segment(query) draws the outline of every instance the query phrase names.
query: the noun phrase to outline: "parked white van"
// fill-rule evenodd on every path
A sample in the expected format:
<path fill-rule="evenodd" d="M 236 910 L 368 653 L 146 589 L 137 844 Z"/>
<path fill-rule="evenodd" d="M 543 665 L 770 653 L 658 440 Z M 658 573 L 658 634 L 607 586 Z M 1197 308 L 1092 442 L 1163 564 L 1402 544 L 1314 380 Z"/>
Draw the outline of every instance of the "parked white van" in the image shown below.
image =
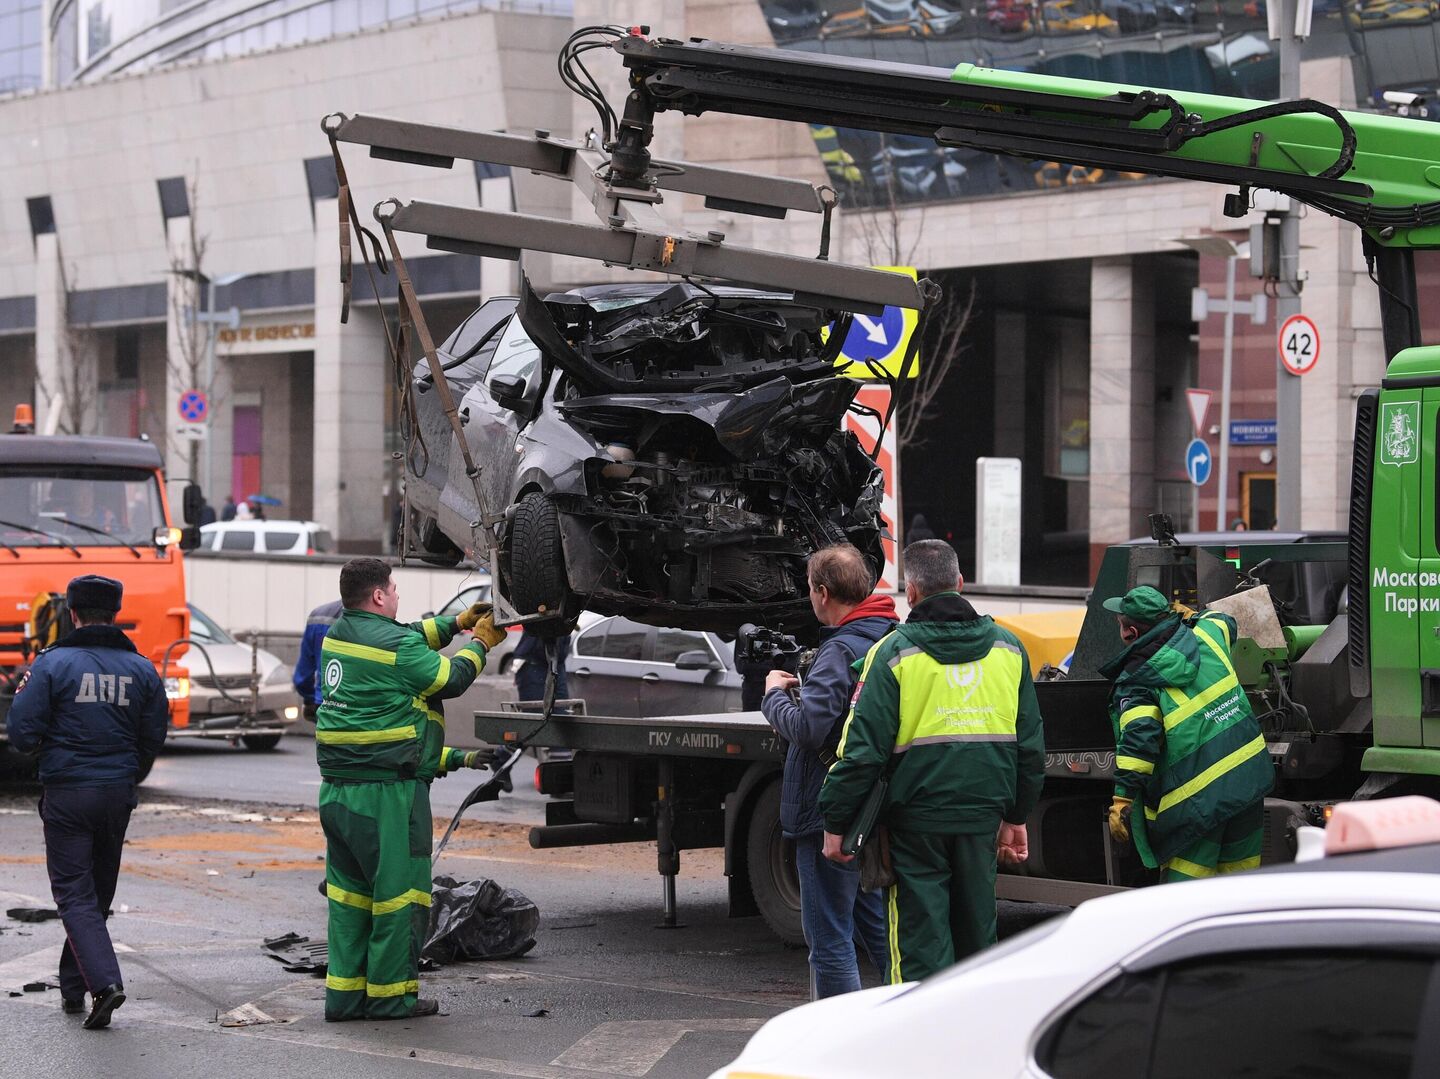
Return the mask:
<path fill-rule="evenodd" d="M 334 552 L 333 538 L 324 525 L 311 521 L 264 519 L 253 519 L 211 523 L 201 528 L 201 549 L 219 552 L 301 556 Z"/>

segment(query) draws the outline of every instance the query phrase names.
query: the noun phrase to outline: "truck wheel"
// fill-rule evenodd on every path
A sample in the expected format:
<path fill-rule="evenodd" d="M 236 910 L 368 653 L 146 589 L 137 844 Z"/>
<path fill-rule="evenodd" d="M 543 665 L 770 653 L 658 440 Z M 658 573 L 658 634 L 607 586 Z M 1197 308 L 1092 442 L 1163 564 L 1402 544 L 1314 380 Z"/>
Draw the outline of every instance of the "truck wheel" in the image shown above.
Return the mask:
<path fill-rule="evenodd" d="M 520 499 L 511 523 L 508 546 L 508 583 L 511 601 L 518 612 L 523 615 L 563 610 L 569 591 L 565 569 L 558 510 L 551 499 L 543 493 L 531 492 Z M 533 632 L 542 637 L 564 635 L 571 627 L 567 621 L 557 620 L 534 624 Z"/>
<path fill-rule="evenodd" d="M 241 739 L 246 749 L 255 752 L 264 752 L 273 750 L 279 745 L 282 736 L 277 734 L 269 735 L 244 735 Z"/>
<path fill-rule="evenodd" d="M 753 897 L 764 921 L 785 944 L 799 947 L 805 943 L 800 913 L 800 893 L 793 842 L 782 836 L 780 824 L 781 782 L 777 780 L 765 787 L 754 802 L 747 833 L 746 860 Z"/>

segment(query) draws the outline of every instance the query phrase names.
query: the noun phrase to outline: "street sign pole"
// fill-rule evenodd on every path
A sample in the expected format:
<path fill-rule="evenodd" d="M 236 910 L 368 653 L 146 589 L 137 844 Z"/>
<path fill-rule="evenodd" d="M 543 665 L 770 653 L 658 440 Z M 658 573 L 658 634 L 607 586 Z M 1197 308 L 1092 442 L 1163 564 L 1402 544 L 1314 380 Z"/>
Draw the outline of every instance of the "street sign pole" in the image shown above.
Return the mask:
<path fill-rule="evenodd" d="M 1287 372 L 1278 355 L 1275 359 L 1277 415 L 1277 478 L 1276 487 L 1277 527 L 1282 530 L 1299 530 L 1301 526 L 1302 405 L 1300 377 Z M 1300 311 L 1299 252 L 1299 216 L 1297 204 L 1292 198 L 1280 222 L 1279 278 L 1276 282 L 1276 317 L 1278 326 Z M 1300 67 L 1301 42 L 1297 34 L 1297 16 L 1301 8 L 1309 8 L 1312 0 L 1279 0 L 1279 98 L 1284 101 L 1301 97 Z"/>
<path fill-rule="evenodd" d="M 1221 391 L 1220 433 L 1218 463 L 1219 472 L 1217 492 L 1216 531 L 1227 531 L 1229 462 L 1229 431 L 1231 408 L 1236 270 L 1237 254 L 1226 258 L 1226 305 L 1224 330 Z M 1204 437 L 1204 432 L 1197 432 L 1198 437 Z"/>

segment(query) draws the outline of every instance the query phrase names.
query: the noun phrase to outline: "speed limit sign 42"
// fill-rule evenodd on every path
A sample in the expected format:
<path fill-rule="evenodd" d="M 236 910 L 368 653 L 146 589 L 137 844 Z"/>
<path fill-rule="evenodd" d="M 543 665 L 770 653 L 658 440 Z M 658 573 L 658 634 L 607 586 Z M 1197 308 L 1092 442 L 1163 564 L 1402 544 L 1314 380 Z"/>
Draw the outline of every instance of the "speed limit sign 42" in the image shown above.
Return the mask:
<path fill-rule="evenodd" d="M 1320 336 L 1315 324 L 1308 316 L 1297 314 L 1286 319 L 1280 328 L 1277 344 L 1280 359 L 1287 372 L 1298 376 L 1308 374 L 1316 365 L 1320 351 Z"/>

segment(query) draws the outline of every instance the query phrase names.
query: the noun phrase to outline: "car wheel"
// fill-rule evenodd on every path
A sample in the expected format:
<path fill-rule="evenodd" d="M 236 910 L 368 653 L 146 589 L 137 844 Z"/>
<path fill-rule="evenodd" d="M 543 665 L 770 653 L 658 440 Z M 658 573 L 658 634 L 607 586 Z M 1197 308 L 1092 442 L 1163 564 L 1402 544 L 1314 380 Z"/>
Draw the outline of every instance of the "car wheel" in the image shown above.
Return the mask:
<path fill-rule="evenodd" d="M 768 927 L 786 944 L 800 946 L 805 943 L 800 911 L 800 893 L 793 842 L 783 836 L 780 825 L 781 782 L 777 779 L 766 787 L 755 801 L 747 833 L 746 860 L 754 901 Z"/>
<path fill-rule="evenodd" d="M 511 525 L 508 546 L 508 580 L 511 602 L 521 615 L 562 611 L 568 595 L 568 584 L 565 570 L 558 511 L 552 500 L 543 493 L 533 491 L 519 499 Z M 562 619 L 534 624 L 533 631 L 538 637 L 561 636 L 571 628 Z"/>
<path fill-rule="evenodd" d="M 241 739 L 246 749 L 255 752 L 264 752 L 273 750 L 279 745 L 282 736 L 278 734 L 268 735 L 244 735 Z"/>

